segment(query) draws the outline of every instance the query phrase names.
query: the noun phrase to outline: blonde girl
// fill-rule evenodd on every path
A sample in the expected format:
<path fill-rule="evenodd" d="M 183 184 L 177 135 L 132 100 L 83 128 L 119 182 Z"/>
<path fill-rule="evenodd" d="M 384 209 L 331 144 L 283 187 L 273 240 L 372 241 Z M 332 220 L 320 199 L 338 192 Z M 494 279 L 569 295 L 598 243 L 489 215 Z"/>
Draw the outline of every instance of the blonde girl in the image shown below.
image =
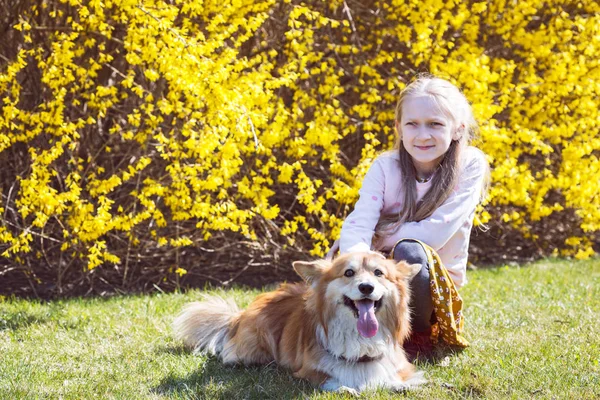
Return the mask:
<path fill-rule="evenodd" d="M 421 271 L 411 280 L 412 335 L 404 346 L 410 356 L 415 357 L 417 353 L 428 355 L 433 349 L 432 342 L 440 336 L 453 345 L 464 346 L 469 345 L 461 335 L 462 325 L 462 302 L 457 290 L 467 282 L 466 271 L 469 241 L 475 210 L 485 191 L 489 168 L 483 153 L 468 145 L 478 129 L 469 103 L 461 91 L 451 83 L 443 79 L 428 76 L 419 78 L 407 86 L 401 94 L 396 108 L 395 119 L 397 142 L 393 150 L 380 155 L 373 163 L 363 181 L 359 199 L 353 211 L 343 223 L 339 244 L 341 254 L 356 251 L 381 251 L 396 259 L 421 264 Z"/>

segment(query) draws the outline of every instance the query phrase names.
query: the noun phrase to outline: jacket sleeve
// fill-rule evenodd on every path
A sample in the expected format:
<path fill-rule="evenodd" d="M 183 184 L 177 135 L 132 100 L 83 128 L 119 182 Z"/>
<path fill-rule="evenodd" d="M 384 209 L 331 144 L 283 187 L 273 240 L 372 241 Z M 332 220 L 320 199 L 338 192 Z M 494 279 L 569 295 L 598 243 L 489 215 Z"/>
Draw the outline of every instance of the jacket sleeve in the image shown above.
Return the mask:
<path fill-rule="evenodd" d="M 476 151 L 475 156 L 471 158 L 463 169 L 457 185 L 447 200 L 429 217 L 421 221 L 405 223 L 395 232 L 384 239 L 382 248 L 391 248 L 399 240 L 405 238 L 416 239 L 426 243 L 437 251 L 444 246 L 469 218 L 473 218 L 473 214 L 480 200 L 487 169 L 487 163 L 482 152 Z"/>
<path fill-rule="evenodd" d="M 384 201 L 385 179 L 384 169 L 381 164 L 381 159 L 379 158 L 374 161 L 363 180 L 361 189 L 359 191 L 359 198 L 355 205 L 354 209 L 346 218 L 342 226 L 339 245 L 341 254 L 356 251 L 369 251 L 371 247 L 372 238 L 374 234 L 374 230 L 379 220 Z"/>

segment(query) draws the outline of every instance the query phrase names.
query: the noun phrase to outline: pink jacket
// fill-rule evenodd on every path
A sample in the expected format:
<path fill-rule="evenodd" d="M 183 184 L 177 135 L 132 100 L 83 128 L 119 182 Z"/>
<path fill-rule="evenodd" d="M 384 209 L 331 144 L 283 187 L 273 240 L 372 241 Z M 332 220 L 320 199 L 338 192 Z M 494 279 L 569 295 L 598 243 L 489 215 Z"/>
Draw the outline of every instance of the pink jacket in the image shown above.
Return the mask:
<path fill-rule="evenodd" d="M 466 268 L 470 235 L 476 207 L 479 202 L 488 167 L 484 154 L 473 146 L 466 149 L 458 183 L 450 197 L 429 217 L 418 222 L 404 223 L 397 231 L 386 238 L 380 251 L 389 252 L 397 241 L 403 238 L 417 239 L 427 244 L 436 250 L 458 288 L 466 284 Z M 370 250 L 375 227 L 382 213 L 399 213 L 402 203 L 401 171 L 398 164 L 398 155 L 396 151 L 390 151 L 381 155 L 375 160 L 364 178 L 354 210 L 348 216 L 343 223 L 339 244 L 341 253 Z M 429 190 L 431 183 L 417 183 L 418 200 Z"/>

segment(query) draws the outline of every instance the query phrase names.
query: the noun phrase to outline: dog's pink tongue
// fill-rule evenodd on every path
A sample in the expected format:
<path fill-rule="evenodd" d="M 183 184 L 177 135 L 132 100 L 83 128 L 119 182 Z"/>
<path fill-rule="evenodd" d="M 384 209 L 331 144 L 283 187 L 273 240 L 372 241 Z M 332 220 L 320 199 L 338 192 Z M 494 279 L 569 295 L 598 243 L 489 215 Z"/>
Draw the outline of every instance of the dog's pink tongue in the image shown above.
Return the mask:
<path fill-rule="evenodd" d="M 375 311 L 374 302 L 370 300 L 362 300 L 354 302 L 357 308 L 359 313 L 357 325 L 358 332 L 364 337 L 370 338 L 376 335 L 378 328 L 378 322 L 375 315 Z"/>

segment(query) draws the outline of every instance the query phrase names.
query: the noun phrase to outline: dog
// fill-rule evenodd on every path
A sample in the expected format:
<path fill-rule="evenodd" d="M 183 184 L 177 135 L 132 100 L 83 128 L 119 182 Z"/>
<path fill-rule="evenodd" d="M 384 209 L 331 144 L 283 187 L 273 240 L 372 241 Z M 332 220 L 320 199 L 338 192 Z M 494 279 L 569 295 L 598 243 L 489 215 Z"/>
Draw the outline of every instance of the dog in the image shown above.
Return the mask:
<path fill-rule="evenodd" d="M 381 387 L 397 391 L 403 391 L 427 382 L 406 358 L 402 344 L 410 333 L 409 296 L 408 280 L 418 272 L 415 266 L 387 259 L 379 253 L 347 253 L 333 260 L 295 261 L 293 267 L 304 283 L 282 284 L 277 290 L 260 295 L 243 311 L 232 300 L 212 295 L 205 295 L 203 301 L 187 304 L 173 323 L 177 338 L 193 349 L 220 357 L 224 364 L 267 364 L 273 362 L 292 371 L 295 377 L 308 380 L 323 390 L 357 393 L 366 389 Z"/>

